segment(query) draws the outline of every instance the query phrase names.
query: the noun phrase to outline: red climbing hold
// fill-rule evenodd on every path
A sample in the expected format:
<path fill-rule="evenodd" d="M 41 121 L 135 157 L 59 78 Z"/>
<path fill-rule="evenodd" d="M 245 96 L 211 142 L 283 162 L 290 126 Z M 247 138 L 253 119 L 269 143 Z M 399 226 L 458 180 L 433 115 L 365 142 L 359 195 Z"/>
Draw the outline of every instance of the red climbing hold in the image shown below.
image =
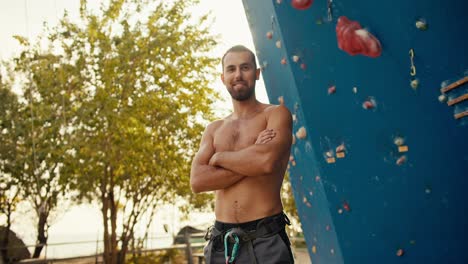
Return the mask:
<path fill-rule="evenodd" d="M 344 203 L 343 201 L 343 209 L 344 209 L 349 212 L 351 209 L 349 203 L 345 201 Z"/>
<path fill-rule="evenodd" d="M 362 107 L 367 110 L 375 108 L 376 104 L 374 100 L 370 99 L 371 100 L 367 100 L 363 102 Z"/>
<path fill-rule="evenodd" d="M 336 31 L 338 43 L 338 47 L 346 52 L 351 55 L 355 55 L 360 54 L 366 56 L 375 58 L 381 55 L 382 49 L 381 45 L 378 39 L 366 30 L 362 28 L 359 22 L 349 20 L 346 16 L 341 16 L 338 20 L 336 28 Z"/>
<path fill-rule="evenodd" d="M 291 3 L 291 5 L 295 8 L 300 10 L 304 10 L 308 8 L 312 5 L 313 1 L 314 0 L 292 0 Z"/>

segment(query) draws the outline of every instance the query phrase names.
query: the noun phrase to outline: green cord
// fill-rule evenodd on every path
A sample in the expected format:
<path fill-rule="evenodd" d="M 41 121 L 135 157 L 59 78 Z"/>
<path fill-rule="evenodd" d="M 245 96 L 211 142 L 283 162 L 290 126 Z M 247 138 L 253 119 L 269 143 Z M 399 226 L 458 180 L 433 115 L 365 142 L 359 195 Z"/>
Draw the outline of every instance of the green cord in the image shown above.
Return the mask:
<path fill-rule="evenodd" d="M 236 257 L 237 257 L 239 245 L 239 238 L 237 234 L 233 233 L 232 234 L 232 230 L 230 230 L 225 234 L 224 239 L 225 255 L 226 263 L 233 263 Z M 231 235 L 234 237 L 235 241 L 232 252 L 232 256 L 229 256 L 228 253 L 229 248 L 228 247 L 228 240 Z"/>

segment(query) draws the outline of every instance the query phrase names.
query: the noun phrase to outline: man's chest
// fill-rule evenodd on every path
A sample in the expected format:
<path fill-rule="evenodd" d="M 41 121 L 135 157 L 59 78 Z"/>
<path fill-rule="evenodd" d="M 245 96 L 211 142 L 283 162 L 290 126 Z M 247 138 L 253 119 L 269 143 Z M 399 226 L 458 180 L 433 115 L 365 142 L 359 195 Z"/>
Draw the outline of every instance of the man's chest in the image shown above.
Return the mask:
<path fill-rule="evenodd" d="M 213 141 L 214 147 L 216 152 L 223 151 L 236 151 L 245 148 L 254 144 L 260 132 L 266 129 L 267 122 L 263 116 L 261 116 L 248 120 L 226 120 L 217 130 L 214 135 Z"/>

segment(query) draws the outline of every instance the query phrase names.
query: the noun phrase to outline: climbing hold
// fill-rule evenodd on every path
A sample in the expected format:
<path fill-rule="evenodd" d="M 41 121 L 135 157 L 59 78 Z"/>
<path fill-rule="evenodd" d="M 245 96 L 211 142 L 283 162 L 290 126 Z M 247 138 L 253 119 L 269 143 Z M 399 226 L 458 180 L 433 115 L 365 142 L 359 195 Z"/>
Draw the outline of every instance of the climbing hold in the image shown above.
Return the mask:
<path fill-rule="evenodd" d="M 296 161 L 294 160 L 292 160 L 291 163 L 292 166 L 296 166 Z"/>
<path fill-rule="evenodd" d="M 266 37 L 269 39 L 272 39 L 273 35 L 273 33 L 274 32 L 270 31 L 266 33 Z"/>
<path fill-rule="evenodd" d="M 381 45 L 378 39 L 366 30 L 362 28 L 358 22 L 349 20 L 346 16 L 340 16 L 338 20 L 336 28 L 336 32 L 338 41 L 338 47 L 342 50 L 346 52 L 351 55 L 355 55 L 360 54 L 366 56 L 375 58 L 380 56 L 382 51 Z"/>
<path fill-rule="evenodd" d="M 312 246 L 312 253 L 315 254 L 316 254 L 317 250 L 316 246 L 314 246 L 316 245 Z"/>
<path fill-rule="evenodd" d="M 305 63 L 301 63 L 300 68 L 303 70 L 305 70 L 307 67 Z"/>
<path fill-rule="evenodd" d="M 400 153 L 404 152 L 408 152 L 408 146 L 400 146 L 399 145 L 398 150 Z"/>
<path fill-rule="evenodd" d="M 363 102 L 362 107 L 367 110 L 372 109 L 376 107 L 376 103 L 374 99 L 371 98 Z"/>
<path fill-rule="evenodd" d="M 332 253 L 332 256 L 335 252 L 333 248 L 330 250 L 331 255 Z"/>
<path fill-rule="evenodd" d="M 352 91 L 354 91 L 352 92 L 356 94 L 357 92 L 357 87 L 353 87 Z"/>
<path fill-rule="evenodd" d="M 335 149 L 337 153 L 339 152 L 343 152 L 347 149 L 346 148 L 344 144 L 343 142 L 342 144 L 337 147 L 335 148 L 337 149 Z"/>
<path fill-rule="evenodd" d="M 292 136 L 292 144 L 294 145 L 296 142 L 296 138 L 293 134 Z"/>
<path fill-rule="evenodd" d="M 343 209 L 339 208 L 338 210 L 338 214 L 342 214 L 343 213 Z"/>
<path fill-rule="evenodd" d="M 291 3 L 291 5 L 295 8 L 300 10 L 304 10 L 308 8 L 312 5 L 313 1 L 314 0 L 292 0 Z"/>
<path fill-rule="evenodd" d="M 328 94 L 331 95 L 329 94 L 334 94 L 336 91 L 336 87 L 337 86 L 333 85 L 329 87 L 328 90 Z"/>
<path fill-rule="evenodd" d="M 331 158 L 326 158 L 327 163 L 332 164 L 330 163 L 335 163 L 335 161 L 336 161 L 334 157 L 329 157 Z"/>
<path fill-rule="evenodd" d="M 344 201 L 343 204 L 343 209 L 349 212 L 351 210 L 348 202 Z"/>
<path fill-rule="evenodd" d="M 444 94 L 440 94 L 438 98 L 439 102 L 443 103 L 447 101 L 447 96 Z"/>
<path fill-rule="evenodd" d="M 299 56 L 295 55 L 293 56 L 292 57 L 292 58 L 294 62 L 298 62 L 299 60 Z"/>
<path fill-rule="evenodd" d="M 421 30 L 426 30 L 427 28 L 427 21 L 426 23 L 425 19 L 421 19 L 417 20 L 415 24 L 418 29 Z"/>
<path fill-rule="evenodd" d="M 331 227 L 330 229 L 330 225 L 326 225 L 326 230 L 329 231 L 330 231 Z"/>
<path fill-rule="evenodd" d="M 396 137 L 394 140 L 394 144 L 398 146 L 400 146 L 404 144 L 404 138 L 400 137 Z"/>
<path fill-rule="evenodd" d="M 281 48 L 282 44 L 281 46 L 281 42 L 279 39 L 276 43 L 276 47 L 279 48 Z"/>
<path fill-rule="evenodd" d="M 396 254 L 399 258 L 400 257 L 404 255 L 404 250 L 400 248 L 400 249 L 397 250 Z"/>
<path fill-rule="evenodd" d="M 307 134 L 306 129 L 303 127 L 301 127 L 296 133 L 296 137 L 300 139 L 302 139 L 306 138 Z"/>
<path fill-rule="evenodd" d="M 315 178 L 316 183 L 317 182 L 320 181 L 320 176 L 317 175 Z"/>
<path fill-rule="evenodd" d="M 279 98 L 278 96 L 278 101 L 280 104 L 281 105 L 285 104 L 284 103 L 284 98 L 285 97 L 281 96 Z"/>
<path fill-rule="evenodd" d="M 336 157 L 339 158 L 344 158 L 345 156 L 345 151 L 346 149 L 344 143 L 342 144 L 337 147 L 336 147 L 335 151 L 336 149 Z"/>
<path fill-rule="evenodd" d="M 430 187 L 426 187 L 425 189 L 425 193 L 428 194 L 430 194 L 432 191 Z"/>
<path fill-rule="evenodd" d="M 287 62 L 285 58 L 282 58 L 281 63 L 283 65 L 285 65 Z"/>
<path fill-rule="evenodd" d="M 403 165 L 407 160 L 407 157 L 403 155 L 402 157 L 401 155 L 401 157 L 397 159 L 396 164 L 399 166 Z"/>
<path fill-rule="evenodd" d="M 293 161 L 294 159 L 295 158 L 291 155 L 290 154 L 289 161 Z"/>
<path fill-rule="evenodd" d="M 419 80 L 417 79 L 415 79 L 410 82 L 411 87 L 415 90 L 417 89 L 419 85 Z"/>
<path fill-rule="evenodd" d="M 282 0 L 277 0 L 277 2 L 276 0 L 277 4 L 281 4 L 282 2 Z"/>
<path fill-rule="evenodd" d="M 293 122 L 297 122 L 297 118 L 296 114 L 292 114 L 292 118 Z"/>
<path fill-rule="evenodd" d="M 332 150 L 328 150 L 330 151 L 325 152 L 325 156 L 329 158 L 333 157 L 334 155 Z"/>

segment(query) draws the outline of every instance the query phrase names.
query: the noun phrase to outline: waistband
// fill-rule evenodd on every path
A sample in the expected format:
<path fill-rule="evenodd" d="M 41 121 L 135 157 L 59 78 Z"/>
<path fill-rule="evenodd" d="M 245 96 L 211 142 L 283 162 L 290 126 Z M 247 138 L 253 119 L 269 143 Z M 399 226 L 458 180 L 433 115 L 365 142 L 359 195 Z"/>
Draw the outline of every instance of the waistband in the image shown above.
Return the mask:
<path fill-rule="evenodd" d="M 227 223 L 221 222 L 216 220 L 214 226 L 219 231 L 223 232 L 236 227 L 243 229 L 245 231 L 249 231 L 256 230 L 257 228 L 258 223 L 264 220 L 266 221 L 264 222 L 268 222 L 268 219 L 273 219 L 277 217 L 285 217 L 283 212 L 280 212 L 280 213 L 270 216 L 250 221 L 241 223 Z"/>

